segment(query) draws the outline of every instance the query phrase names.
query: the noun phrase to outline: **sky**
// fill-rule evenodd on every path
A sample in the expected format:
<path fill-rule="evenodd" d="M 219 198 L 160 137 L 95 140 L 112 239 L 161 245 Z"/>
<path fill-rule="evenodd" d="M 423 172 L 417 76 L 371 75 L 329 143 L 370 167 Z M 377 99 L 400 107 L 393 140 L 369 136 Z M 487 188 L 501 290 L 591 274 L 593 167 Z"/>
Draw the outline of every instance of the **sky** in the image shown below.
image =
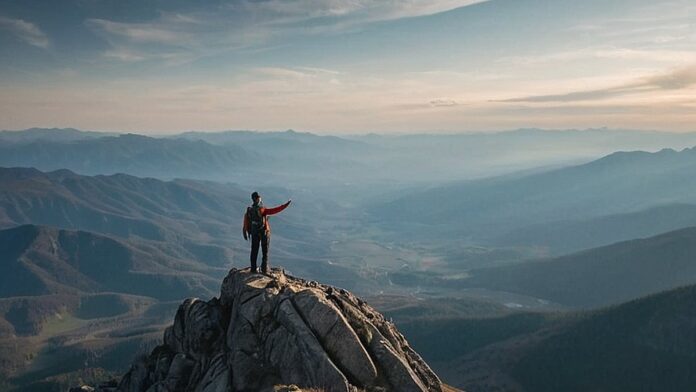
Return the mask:
<path fill-rule="evenodd" d="M 58 127 L 157 134 L 193 130 L 299 130 L 327 134 L 489 131 L 533 127 L 556 129 L 601 127 L 674 131 L 696 131 L 696 3 L 692 0 L 342 0 L 60 0 L 0 0 L 0 129 Z"/>

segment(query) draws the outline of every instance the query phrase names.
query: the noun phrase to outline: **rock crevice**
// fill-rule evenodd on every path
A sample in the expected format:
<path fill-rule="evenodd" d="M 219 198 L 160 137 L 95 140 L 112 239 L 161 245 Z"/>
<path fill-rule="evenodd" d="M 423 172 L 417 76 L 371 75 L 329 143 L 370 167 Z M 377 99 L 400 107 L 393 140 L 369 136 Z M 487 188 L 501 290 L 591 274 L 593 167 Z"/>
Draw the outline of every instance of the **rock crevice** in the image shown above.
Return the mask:
<path fill-rule="evenodd" d="M 274 391 L 281 385 L 295 385 L 330 392 L 380 391 L 417 392 L 441 392 L 443 387 L 439 379 L 390 322 L 363 301 L 345 290 L 293 277 L 276 268 L 267 276 L 233 268 L 223 281 L 220 297 L 207 301 L 188 299 L 179 307 L 173 325 L 165 331 L 163 344 L 155 348 L 150 355 L 137 359 L 121 382 L 118 390 L 126 392 L 194 391 L 199 392 L 249 391 Z"/>

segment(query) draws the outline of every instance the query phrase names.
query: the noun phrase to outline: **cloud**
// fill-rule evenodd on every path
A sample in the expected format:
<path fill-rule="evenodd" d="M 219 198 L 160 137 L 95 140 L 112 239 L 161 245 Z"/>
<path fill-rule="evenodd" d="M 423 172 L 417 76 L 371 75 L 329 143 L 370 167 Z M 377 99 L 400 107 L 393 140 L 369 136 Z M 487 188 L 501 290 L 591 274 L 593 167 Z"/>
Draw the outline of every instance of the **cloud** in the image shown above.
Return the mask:
<path fill-rule="evenodd" d="M 336 22 L 336 19 L 351 19 L 355 23 L 362 23 L 397 19 L 402 18 L 429 15 L 483 2 L 489 0 L 354 0 L 350 1 L 340 0 L 266 0 L 262 1 L 245 1 L 235 8 L 238 11 L 245 11 L 257 15 L 262 14 L 268 16 L 268 23 L 286 23 L 312 21 L 316 23 L 323 18 L 327 24 Z"/>
<path fill-rule="evenodd" d="M 663 49 L 640 49 L 612 46 L 598 46 L 558 52 L 534 55 L 516 56 L 508 56 L 496 60 L 500 63 L 508 63 L 516 65 L 536 67 L 542 65 L 564 63 L 569 63 L 586 60 L 611 60 L 652 62 L 663 63 L 688 63 L 696 61 L 696 52 L 689 50 Z"/>
<path fill-rule="evenodd" d="M 138 43 L 155 43 L 171 45 L 179 45 L 188 41 L 191 39 L 191 33 L 184 31 L 178 31 L 170 26 L 146 23 L 123 23 L 110 21 L 102 19 L 91 19 L 86 22 L 91 26 L 101 30 L 108 34 Z"/>
<path fill-rule="evenodd" d="M 686 88 L 696 84 L 696 65 L 676 70 L 660 75 L 647 78 L 644 83 L 645 85 L 658 87 L 662 89 L 669 90 Z"/>
<path fill-rule="evenodd" d="M 14 19 L 2 16 L 0 16 L 0 28 L 10 32 L 28 44 L 42 48 L 48 48 L 50 42 L 47 36 L 39 27 L 32 23 L 19 19 Z"/>
<path fill-rule="evenodd" d="M 299 79 L 321 77 L 334 77 L 341 74 L 341 72 L 333 70 L 313 67 L 295 67 L 291 68 L 279 67 L 259 67 L 252 70 L 255 73 L 273 78 L 284 79 Z"/>
<path fill-rule="evenodd" d="M 103 56 L 107 58 L 116 59 L 125 62 L 133 62 L 145 60 L 147 56 L 137 52 L 124 48 L 113 48 L 115 49 L 110 49 L 103 53 Z"/>
<path fill-rule="evenodd" d="M 308 73 L 303 72 L 299 70 L 287 68 L 277 67 L 260 67 L 253 70 L 257 73 L 268 77 L 282 79 L 301 79 L 310 76 Z"/>
<path fill-rule="evenodd" d="M 496 102 L 570 102 L 594 100 L 608 98 L 616 96 L 637 94 L 649 92 L 672 90 L 679 90 L 691 87 L 696 85 L 696 65 L 692 65 L 687 67 L 677 69 L 661 74 L 642 78 L 636 81 L 620 85 L 597 89 L 580 91 L 569 92 L 560 94 L 538 95 L 519 97 L 495 101 Z"/>
<path fill-rule="evenodd" d="M 451 107 L 459 105 L 460 104 L 456 101 L 451 99 L 434 99 L 436 100 L 432 100 L 429 102 L 430 106 L 435 107 Z"/>
<path fill-rule="evenodd" d="M 141 61 L 158 57 L 145 54 L 161 51 L 161 45 L 169 50 L 186 51 L 192 59 L 234 50 L 251 48 L 272 44 L 274 40 L 281 41 L 291 37 L 353 31 L 371 23 L 388 20 L 432 14 L 482 2 L 488 0 L 438 0 L 434 1 L 418 0 L 263 0 L 258 1 L 243 0 L 224 3 L 212 7 L 175 11 L 162 11 L 152 20 L 133 22 L 114 21 L 101 18 L 93 18 L 86 20 L 85 24 L 112 45 L 112 50 L 107 51 L 107 56 L 125 61 Z M 141 53 L 135 57 L 132 53 Z"/>

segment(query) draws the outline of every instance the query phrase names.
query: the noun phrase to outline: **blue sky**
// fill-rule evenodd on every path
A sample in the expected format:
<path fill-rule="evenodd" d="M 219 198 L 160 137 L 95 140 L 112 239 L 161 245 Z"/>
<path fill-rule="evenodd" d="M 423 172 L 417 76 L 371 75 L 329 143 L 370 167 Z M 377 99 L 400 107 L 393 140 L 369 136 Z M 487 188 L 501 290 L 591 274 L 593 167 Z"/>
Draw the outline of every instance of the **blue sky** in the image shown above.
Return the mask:
<path fill-rule="evenodd" d="M 0 1 L 0 129 L 15 129 L 38 126 L 163 133 L 187 130 L 257 129 L 266 130 L 298 129 L 324 133 L 483 131 L 524 127 L 563 128 L 608 127 L 693 131 L 696 120 L 696 3 L 690 0 L 657 1 L 637 0 L 493 0 L 377 1 L 357 0 L 135 1 L 67 0 L 59 1 Z"/>

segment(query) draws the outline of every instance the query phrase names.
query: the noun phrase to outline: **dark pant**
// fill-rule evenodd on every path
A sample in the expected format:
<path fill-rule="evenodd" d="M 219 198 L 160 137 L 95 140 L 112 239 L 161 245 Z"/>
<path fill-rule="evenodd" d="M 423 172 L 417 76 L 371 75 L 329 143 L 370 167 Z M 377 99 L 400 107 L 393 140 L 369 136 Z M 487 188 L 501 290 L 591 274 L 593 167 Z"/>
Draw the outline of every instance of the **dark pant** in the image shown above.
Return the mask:
<path fill-rule="evenodd" d="M 266 232 L 262 232 L 260 233 L 251 235 L 251 250 L 250 257 L 251 269 L 255 271 L 257 268 L 257 258 L 260 244 L 262 252 L 262 257 L 261 270 L 265 272 L 268 266 L 268 255 L 270 240 L 270 233 Z"/>

